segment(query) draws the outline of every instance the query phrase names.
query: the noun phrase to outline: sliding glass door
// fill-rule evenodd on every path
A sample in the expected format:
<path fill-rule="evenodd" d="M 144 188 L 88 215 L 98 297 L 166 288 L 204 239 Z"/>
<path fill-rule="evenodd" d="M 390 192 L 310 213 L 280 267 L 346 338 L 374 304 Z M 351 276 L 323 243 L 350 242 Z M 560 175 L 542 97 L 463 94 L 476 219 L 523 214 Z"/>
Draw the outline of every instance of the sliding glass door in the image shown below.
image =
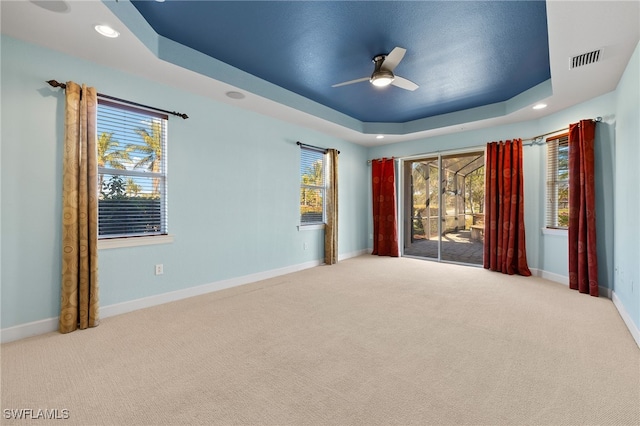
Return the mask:
<path fill-rule="evenodd" d="M 404 255 L 444 261 L 478 265 L 483 262 L 484 192 L 484 152 L 472 152 L 462 154 L 440 155 L 404 161 L 404 204 L 403 209 L 404 219 Z"/>
<path fill-rule="evenodd" d="M 438 237 L 440 230 L 439 164 L 439 157 L 431 157 L 413 161 L 405 162 L 405 183 L 407 184 L 405 192 L 405 217 L 409 215 L 405 221 L 404 254 L 434 259 L 439 259 L 439 242 Z"/>

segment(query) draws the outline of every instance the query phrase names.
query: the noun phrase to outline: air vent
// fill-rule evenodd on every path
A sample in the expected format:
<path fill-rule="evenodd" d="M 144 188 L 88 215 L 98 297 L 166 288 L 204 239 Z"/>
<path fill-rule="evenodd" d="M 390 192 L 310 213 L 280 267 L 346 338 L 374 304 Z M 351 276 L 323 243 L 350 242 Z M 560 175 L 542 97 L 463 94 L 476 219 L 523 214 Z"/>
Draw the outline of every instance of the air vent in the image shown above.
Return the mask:
<path fill-rule="evenodd" d="M 572 69 L 594 63 L 599 61 L 601 57 L 601 49 L 600 49 L 572 57 L 570 61 L 570 69 Z"/>

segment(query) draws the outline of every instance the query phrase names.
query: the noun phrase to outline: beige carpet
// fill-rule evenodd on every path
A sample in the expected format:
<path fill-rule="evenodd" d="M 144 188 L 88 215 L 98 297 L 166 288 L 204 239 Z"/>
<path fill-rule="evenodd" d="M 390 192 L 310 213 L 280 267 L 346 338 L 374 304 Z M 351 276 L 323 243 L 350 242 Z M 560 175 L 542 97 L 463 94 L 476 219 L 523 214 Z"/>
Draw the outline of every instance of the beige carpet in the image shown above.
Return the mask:
<path fill-rule="evenodd" d="M 364 256 L 322 267 L 106 319 L 97 328 L 64 335 L 53 333 L 2 345 L 2 424 L 43 424 L 47 421 L 7 421 L 7 409 L 49 409 L 68 410 L 68 420 L 56 420 L 56 424 L 214 424 L 281 425 L 536 424 L 605 424 L 636 425 L 640 423 L 640 351 L 609 299 L 584 296 L 561 285 L 536 278 L 512 277 L 475 268 L 402 258 L 398 259 Z"/>

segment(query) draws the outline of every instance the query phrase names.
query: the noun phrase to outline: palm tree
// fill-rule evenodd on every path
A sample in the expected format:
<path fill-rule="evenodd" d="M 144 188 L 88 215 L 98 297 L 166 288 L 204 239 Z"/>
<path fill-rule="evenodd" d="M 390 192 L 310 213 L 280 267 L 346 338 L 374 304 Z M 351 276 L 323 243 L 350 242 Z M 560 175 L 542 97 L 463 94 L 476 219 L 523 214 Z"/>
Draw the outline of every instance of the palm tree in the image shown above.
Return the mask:
<path fill-rule="evenodd" d="M 125 149 L 119 149 L 120 145 L 119 141 L 113 139 L 113 133 L 102 132 L 98 138 L 97 149 L 98 167 L 106 167 L 108 166 L 113 169 L 123 170 L 127 169 L 123 163 L 130 161 L 129 154 L 130 150 L 127 146 Z M 99 174 L 99 188 L 102 188 L 104 178 L 102 174 Z"/>
<path fill-rule="evenodd" d="M 132 197 L 136 197 L 142 189 L 140 185 L 135 182 L 133 178 L 129 177 L 126 182 L 126 192 L 128 196 Z"/>
<path fill-rule="evenodd" d="M 113 133 L 104 132 L 99 136 L 97 150 L 98 148 L 98 167 L 106 167 L 108 164 L 110 168 L 124 170 L 125 168 L 123 162 L 129 161 L 129 151 L 126 147 L 124 150 L 118 149 L 120 144 L 117 140 L 113 139 Z"/>
<path fill-rule="evenodd" d="M 321 187 L 323 182 L 323 164 L 322 160 L 316 160 L 306 169 L 306 173 L 302 175 L 302 185 L 309 186 L 312 188 L 303 188 L 301 196 L 301 202 L 307 206 L 312 205 L 317 208 L 319 203 L 323 200 L 318 196 L 316 187 Z"/>
<path fill-rule="evenodd" d="M 132 145 L 131 149 L 140 152 L 144 155 L 134 166 L 137 167 L 147 166 L 148 170 L 154 173 L 159 173 L 161 170 L 163 147 L 163 133 L 162 122 L 155 120 L 151 122 L 151 127 L 150 132 L 146 129 L 135 129 L 135 131 L 142 139 L 145 145 Z M 159 183 L 159 178 L 153 178 L 153 193 L 157 196 L 159 193 L 158 189 Z"/>

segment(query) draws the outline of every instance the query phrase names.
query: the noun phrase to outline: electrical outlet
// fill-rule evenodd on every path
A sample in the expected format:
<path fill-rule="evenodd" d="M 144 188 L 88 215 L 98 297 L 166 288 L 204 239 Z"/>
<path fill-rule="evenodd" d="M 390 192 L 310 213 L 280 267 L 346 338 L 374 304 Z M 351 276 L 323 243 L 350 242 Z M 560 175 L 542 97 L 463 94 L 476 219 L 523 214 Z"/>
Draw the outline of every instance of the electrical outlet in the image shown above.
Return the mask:
<path fill-rule="evenodd" d="M 163 273 L 163 264 L 156 264 L 155 267 L 155 275 L 162 275 Z"/>

